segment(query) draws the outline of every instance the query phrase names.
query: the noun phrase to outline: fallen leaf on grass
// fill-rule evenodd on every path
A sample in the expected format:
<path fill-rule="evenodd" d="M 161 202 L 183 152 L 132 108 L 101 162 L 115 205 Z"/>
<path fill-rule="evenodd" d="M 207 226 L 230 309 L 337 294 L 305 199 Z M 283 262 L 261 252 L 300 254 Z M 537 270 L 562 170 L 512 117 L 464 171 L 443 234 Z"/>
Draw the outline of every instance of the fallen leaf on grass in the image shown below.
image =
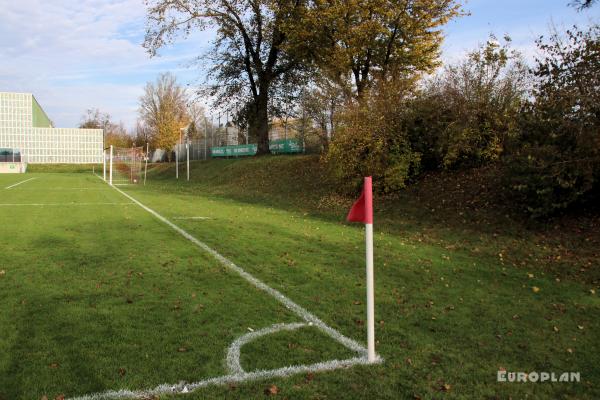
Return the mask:
<path fill-rule="evenodd" d="M 55 400 L 63 400 L 65 399 L 65 395 L 63 394 L 61 394 L 57 396 L 56 395 Z"/>
<path fill-rule="evenodd" d="M 441 388 L 444 391 L 450 391 L 451 389 L 451 385 L 449 384 L 443 384 Z"/>
<path fill-rule="evenodd" d="M 559 332 L 559 328 L 556 326 L 554 326 L 553 329 L 555 332 Z"/>
<path fill-rule="evenodd" d="M 278 394 L 279 390 L 277 386 L 276 385 L 272 385 L 266 389 L 265 390 L 265 394 L 268 395 L 274 395 Z"/>
<path fill-rule="evenodd" d="M 580 325 L 578 325 L 578 329 L 583 330 L 584 328 L 584 326 Z"/>
<path fill-rule="evenodd" d="M 44 394 L 41 398 L 41 400 L 48 400 L 48 397 L 45 395 Z"/>
<path fill-rule="evenodd" d="M 119 368 L 119 372 L 118 370 L 120 376 L 122 377 L 126 375 L 126 370 L 123 368 Z"/>
<path fill-rule="evenodd" d="M 0 270 L 0 276 L 2 276 L 6 274 L 5 270 Z"/>
<path fill-rule="evenodd" d="M 536 286 L 533 286 L 532 289 L 534 293 L 538 293 L 540 290 L 540 288 Z"/>
<path fill-rule="evenodd" d="M 314 375 L 313 373 L 310 373 L 306 374 L 305 378 L 305 382 L 310 382 L 314 379 Z"/>
<path fill-rule="evenodd" d="M 59 367 L 59 364 L 57 363 L 51 363 L 49 366 L 50 368 L 55 369 Z"/>
<path fill-rule="evenodd" d="M 178 348 L 178 352 L 187 352 L 187 348 L 183 347 L 179 347 L 181 348 Z"/>

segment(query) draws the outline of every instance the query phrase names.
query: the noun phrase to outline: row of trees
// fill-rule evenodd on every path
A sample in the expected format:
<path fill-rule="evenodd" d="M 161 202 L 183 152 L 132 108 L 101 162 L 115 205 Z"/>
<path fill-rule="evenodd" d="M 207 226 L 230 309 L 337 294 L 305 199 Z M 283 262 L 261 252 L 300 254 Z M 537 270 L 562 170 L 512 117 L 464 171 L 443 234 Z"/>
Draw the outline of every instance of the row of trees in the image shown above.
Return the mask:
<path fill-rule="evenodd" d="M 598 116 L 596 108 L 598 88 L 598 27 L 583 31 L 577 29 L 537 42 L 543 56 L 532 69 L 510 47 L 509 37 L 500 42 L 494 37 L 461 62 L 438 71 L 443 24 L 463 14 L 458 0 L 269 1 L 265 0 L 148 0 L 148 27 L 144 45 L 153 56 L 163 46 L 195 30 L 214 29 L 217 34 L 213 48 L 198 61 L 211 63 L 206 86 L 197 93 L 215 98 L 215 105 L 237 113 L 237 123 L 248 126 L 251 140 L 258 143 L 258 154 L 268 153 L 268 118 L 293 114 L 300 122 L 303 136 L 312 134 L 320 140 L 328 163 L 342 186 L 353 188 L 365 174 L 375 175 L 383 192 L 395 192 L 428 169 L 468 168 L 501 161 L 507 164 L 507 184 L 532 214 L 542 215 L 570 205 L 597 188 Z M 158 107 L 151 103 L 145 120 L 157 131 L 177 123 L 149 118 Z M 579 9 L 589 8 L 595 1 L 582 0 L 571 3 Z"/>
<path fill-rule="evenodd" d="M 153 150 L 159 148 L 170 150 L 181 140 L 182 129 L 187 128 L 187 133 L 191 136 L 198 135 L 205 122 L 204 108 L 192 100 L 186 90 L 178 84 L 176 79 L 171 73 L 164 73 L 159 75 L 155 82 L 148 82 L 140 99 L 138 120 L 133 130 L 128 132 L 123 123 L 117 123 L 113 122 L 110 115 L 102 112 L 98 109 L 88 109 L 82 119 L 80 128 L 104 129 L 105 146 L 113 145 L 117 147 L 129 147 L 135 145 L 139 146 L 149 144 Z"/>
<path fill-rule="evenodd" d="M 148 0 L 148 28 L 144 45 L 152 55 L 181 35 L 186 36 L 195 30 L 215 29 L 217 35 L 212 49 L 200 61 L 209 61 L 211 65 L 206 86 L 201 92 L 215 99 L 215 104 L 230 111 L 238 110 L 237 120 L 248 124 L 250 137 L 258 142 L 258 154 L 268 154 L 268 122 L 270 116 L 278 116 L 290 108 L 290 103 L 296 102 L 307 88 L 318 86 L 324 91 L 331 86 L 359 99 L 365 96 L 376 82 L 393 82 L 405 76 L 432 71 L 438 64 L 442 34 L 440 27 L 461 13 L 459 4 L 454 0 L 376 0 L 324 1 L 290 0 L 281 1 L 263 0 Z"/>
<path fill-rule="evenodd" d="M 460 63 L 448 66 L 435 77 L 416 83 L 408 80 L 394 86 L 388 85 L 370 93 L 366 99 L 348 106 L 338 115 L 334 138 L 325 157 L 341 184 L 351 189 L 360 183 L 359 177 L 368 174 L 376 176 L 382 191 L 393 192 L 404 187 L 426 170 L 469 168 L 495 163 L 503 168 L 506 190 L 512 192 L 517 204 L 535 216 L 547 215 L 589 198 L 600 191 L 600 27 L 596 25 L 584 30 L 576 28 L 538 40 L 539 57 L 532 68 L 527 67 L 518 53 L 510 50 L 510 39 L 500 44 L 494 37 Z"/>

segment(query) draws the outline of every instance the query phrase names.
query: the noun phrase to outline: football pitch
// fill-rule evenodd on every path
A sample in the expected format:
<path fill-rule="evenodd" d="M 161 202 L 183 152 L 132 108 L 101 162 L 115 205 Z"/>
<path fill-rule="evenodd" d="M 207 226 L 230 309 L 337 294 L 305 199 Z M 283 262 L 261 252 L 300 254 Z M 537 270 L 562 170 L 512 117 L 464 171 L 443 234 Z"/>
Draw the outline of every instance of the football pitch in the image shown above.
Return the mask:
<path fill-rule="evenodd" d="M 274 242 L 291 245 L 285 267 L 292 268 L 296 238 L 271 230 L 267 221 L 278 210 L 264 209 L 262 224 L 239 207 L 199 198 L 195 200 L 138 186 L 111 187 L 94 174 L 48 174 L 0 175 L 1 266 L 0 275 L 0 399 L 31 399 L 63 397 L 70 399 L 144 398 L 169 393 L 186 393 L 207 386 L 345 368 L 368 363 L 360 331 L 347 335 L 336 326 L 336 315 L 314 315 L 308 307 L 287 296 L 286 289 L 301 290 L 305 281 L 319 280 L 325 289 L 332 272 L 324 270 L 317 276 L 306 276 L 296 268 L 292 280 L 283 280 L 275 268 L 261 268 L 262 259 L 281 259 L 282 255 L 249 250 L 232 261 L 227 253 L 222 253 L 220 244 L 233 239 L 251 244 L 259 236 L 270 236 Z M 252 223 L 254 230 L 242 228 Z"/>

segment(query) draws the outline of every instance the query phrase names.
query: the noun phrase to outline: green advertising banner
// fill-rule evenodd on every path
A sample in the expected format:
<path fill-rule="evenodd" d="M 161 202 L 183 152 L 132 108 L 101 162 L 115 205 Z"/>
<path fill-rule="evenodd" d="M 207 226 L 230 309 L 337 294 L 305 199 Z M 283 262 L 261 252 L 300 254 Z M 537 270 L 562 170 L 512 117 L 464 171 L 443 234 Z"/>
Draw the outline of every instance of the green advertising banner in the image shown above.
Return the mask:
<path fill-rule="evenodd" d="M 211 157 L 219 157 L 246 156 L 255 155 L 257 151 L 257 144 L 249 144 L 247 145 L 237 145 L 229 146 L 213 147 L 211 150 Z"/>
<path fill-rule="evenodd" d="M 297 139 L 277 139 L 279 140 L 270 141 L 269 147 L 272 153 L 277 154 L 281 154 L 300 153 L 303 151 L 301 142 Z"/>
<path fill-rule="evenodd" d="M 236 145 L 228 146 L 212 147 L 211 152 L 211 157 L 226 157 L 249 156 L 255 155 L 257 151 L 257 144 L 248 144 L 246 145 Z M 298 139 L 278 139 L 270 142 L 269 147 L 273 154 L 281 154 L 302 153 L 302 145 Z"/>

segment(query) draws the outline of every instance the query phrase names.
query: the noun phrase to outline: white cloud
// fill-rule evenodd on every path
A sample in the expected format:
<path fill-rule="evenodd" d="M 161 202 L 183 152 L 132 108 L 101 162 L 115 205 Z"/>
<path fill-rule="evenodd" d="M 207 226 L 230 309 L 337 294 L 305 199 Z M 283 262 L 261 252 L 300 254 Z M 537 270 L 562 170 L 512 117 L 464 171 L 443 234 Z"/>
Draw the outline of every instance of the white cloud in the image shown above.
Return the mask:
<path fill-rule="evenodd" d="M 172 47 L 164 51 L 165 56 L 150 59 L 141 45 L 143 39 L 145 18 L 145 7 L 142 0 L 66 0 L 60 1 L 22 0 L 17 2 L 3 1 L 0 20 L 0 91 L 32 92 L 58 126 L 75 126 L 87 108 L 98 108 L 111 114 L 117 120 L 122 120 L 129 126 L 133 126 L 137 113 L 137 102 L 146 81 L 153 80 L 158 73 L 169 70 L 177 75 L 184 84 L 192 80 L 192 75 L 198 73 L 181 67 L 201 51 L 200 46 L 208 35 L 201 35 L 194 42 Z"/>

